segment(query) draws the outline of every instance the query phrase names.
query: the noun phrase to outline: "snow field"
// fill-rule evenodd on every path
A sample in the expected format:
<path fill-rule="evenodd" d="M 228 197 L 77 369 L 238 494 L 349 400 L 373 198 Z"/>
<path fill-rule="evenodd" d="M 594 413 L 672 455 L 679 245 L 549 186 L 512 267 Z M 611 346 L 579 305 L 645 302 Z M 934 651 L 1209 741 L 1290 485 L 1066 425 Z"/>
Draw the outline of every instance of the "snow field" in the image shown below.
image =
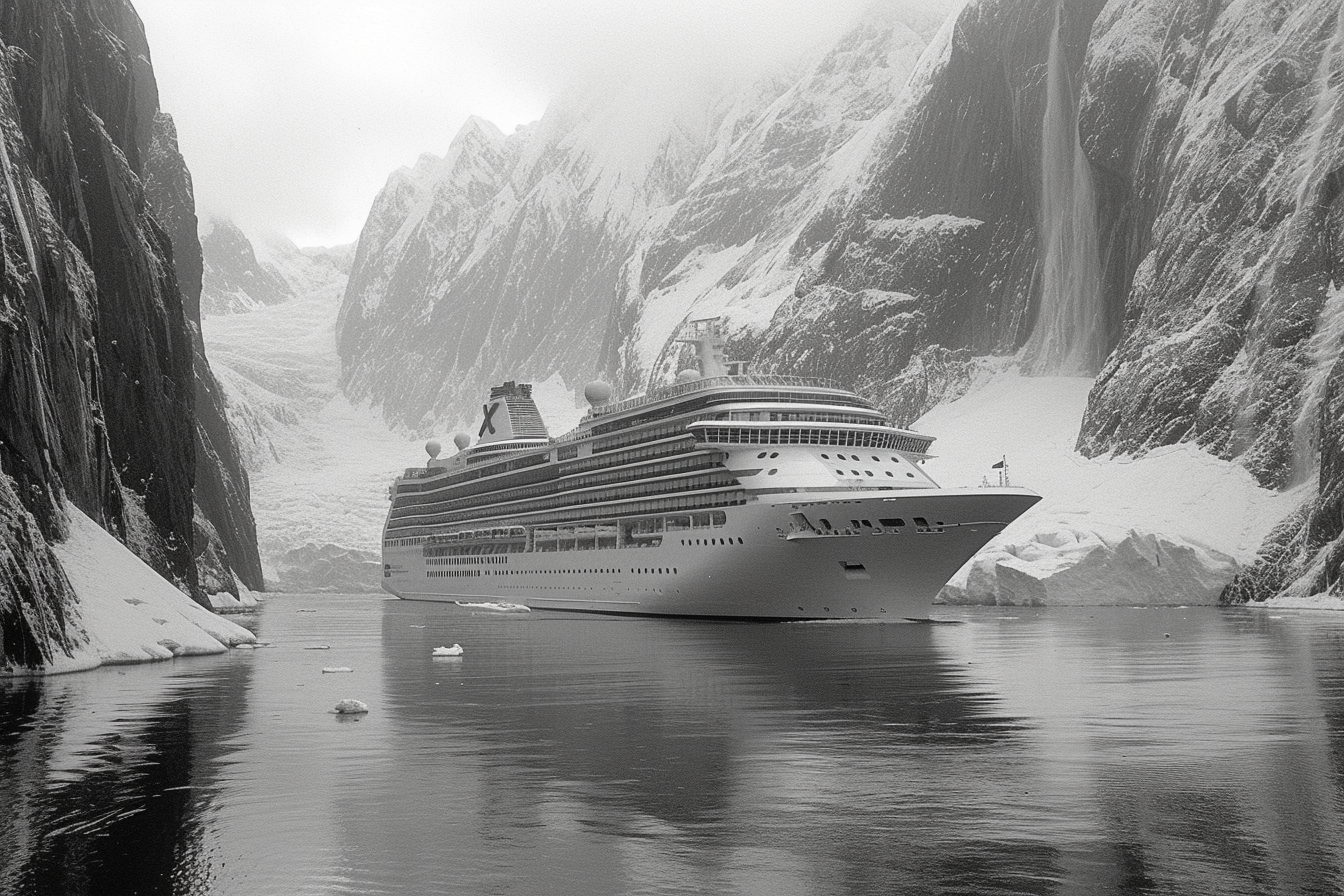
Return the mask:
<path fill-rule="evenodd" d="M 1167 604 L 1212 603 L 1239 566 L 1251 562 L 1267 533 L 1303 499 L 1298 490 L 1279 493 L 1259 487 L 1245 469 L 1188 444 L 1157 448 L 1140 457 L 1117 456 L 1089 459 L 1074 451 L 1092 380 L 1079 377 L 1027 377 L 1011 368 L 993 373 L 959 400 L 932 409 L 914 427 L 937 438 L 925 469 L 943 487 L 971 487 L 998 483 L 993 464 L 1006 456 L 1011 485 L 1032 488 L 1043 500 L 996 537 L 954 577 L 943 597 L 951 602 L 1002 603 Z"/>
<path fill-rule="evenodd" d="M 204 609 L 177 589 L 74 505 L 67 504 L 70 538 L 52 547 L 78 597 L 78 623 L 88 635 L 88 643 L 71 657 L 59 654 L 46 671 L 54 673 L 84 670 L 105 664 L 134 663 L 180 656 L 223 653 L 230 646 L 255 643 L 253 633 Z"/>

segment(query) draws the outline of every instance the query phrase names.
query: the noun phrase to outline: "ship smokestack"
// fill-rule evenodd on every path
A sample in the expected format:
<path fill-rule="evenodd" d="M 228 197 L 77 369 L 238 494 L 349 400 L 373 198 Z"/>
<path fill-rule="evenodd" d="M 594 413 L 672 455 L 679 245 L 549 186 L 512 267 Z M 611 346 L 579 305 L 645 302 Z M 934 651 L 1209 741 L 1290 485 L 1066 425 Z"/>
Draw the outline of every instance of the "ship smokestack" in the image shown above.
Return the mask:
<path fill-rule="evenodd" d="M 477 438 L 477 445 L 522 439 L 533 440 L 545 440 L 550 437 L 533 398 L 531 384 L 508 381 L 491 389 L 489 401 L 482 406 L 482 417 Z"/>

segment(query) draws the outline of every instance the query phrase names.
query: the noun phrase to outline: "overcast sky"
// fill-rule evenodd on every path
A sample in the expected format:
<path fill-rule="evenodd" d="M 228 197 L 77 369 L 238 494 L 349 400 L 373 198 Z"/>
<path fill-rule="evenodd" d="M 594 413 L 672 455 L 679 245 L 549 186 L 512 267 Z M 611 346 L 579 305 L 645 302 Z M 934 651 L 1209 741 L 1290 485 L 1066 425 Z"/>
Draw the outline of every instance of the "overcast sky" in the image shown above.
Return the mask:
<path fill-rule="evenodd" d="M 756 70 L 773 61 L 796 56 L 837 36 L 869 0 L 323 0 L 132 0 L 146 26 L 163 109 L 174 116 L 201 213 L 226 213 L 253 235 L 270 228 L 304 245 L 327 245 L 355 240 L 371 202 L 391 171 L 428 151 L 441 155 L 468 114 L 480 114 L 506 131 L 539 118 L 550 98 L 574 80 L 613 75 L 625 66 L 654 64 L 690 77 Z"/>

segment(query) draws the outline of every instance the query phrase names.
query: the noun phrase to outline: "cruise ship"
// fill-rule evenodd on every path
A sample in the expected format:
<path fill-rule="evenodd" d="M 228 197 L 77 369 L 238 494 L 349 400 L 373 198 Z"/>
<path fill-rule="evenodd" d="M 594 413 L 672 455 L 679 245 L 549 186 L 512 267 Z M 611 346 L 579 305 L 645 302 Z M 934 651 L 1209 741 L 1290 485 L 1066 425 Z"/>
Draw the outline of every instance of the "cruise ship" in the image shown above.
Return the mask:
<path fill-rule="evenodd" d="M 684 323 L 675 339 L 694 346 L 698 365 L 641 396 L 612 402 L 610 387 L 596 382 L 584 389 L 590 408 L 573 432 L 550 438 L 527 384 L 507 382 L 490 390 L 474 440 L 467 432 L 454 436 L 455 453 L 441 459 L 438 442 L 427 443 L 428 464 L 406 470 L 390 488 L 391 505 L 383 533 L 383 589 L 403 599 L 520 605 L 535 610 L 773 620 L 926 619 L 933 598 L 955 571 L 991 538 L 1040 499 L 1033 491 L 1015 487 L 942 489 L 922 469 L 934 438 L 893 426 L 871 403 L 845 389 L 808 377 L 750 374 L 744 364 L 727 361 L 717 319 Z"/>

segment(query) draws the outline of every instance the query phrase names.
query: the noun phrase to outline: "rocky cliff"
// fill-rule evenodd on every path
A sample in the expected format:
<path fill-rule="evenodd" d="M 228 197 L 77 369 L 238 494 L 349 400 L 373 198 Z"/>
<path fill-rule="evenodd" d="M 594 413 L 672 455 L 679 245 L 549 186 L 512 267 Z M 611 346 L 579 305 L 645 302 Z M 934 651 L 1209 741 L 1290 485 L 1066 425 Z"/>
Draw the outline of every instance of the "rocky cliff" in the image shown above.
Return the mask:
<path fill-rule="evenodd" d="M 124 0 L 11 0 L 0 5 L 0 166 L 5 180 L 0 222 L 4 287 L 0 306 L 0 497 L 5 566 L 0 587 L 3 664 L 36 665 L 70 649 L 83 635 L 67 622 L 76 611 L 73 595 L 47 545 L 65 535 L 64 501 L 72 502 L 185 592 L 201 596 L 196 554 L 196 430 L 193 344 L 173 262 L 173 243 L 146 200 L 144 185 L 154 139 L 157 92 L 141 22 Z"/>
<path fill-rule="evenodd" d="M 197 221 L 190 173 L 179 150 L 174 123 L 166 113 L 156 115 L 152 147 L 146 167 L 146 194 L 151 210 L 167 232 L 171 244 L 174 268 L 192 341 L 195 412 L 195 434 L 194 531 L 198 573 L 202 590 L 208 593 L 226 592 L 238 596 L 234 575 L 249 589 L 260 591 L 264 588 L 247 473 L 226 412 L 228 401 L 207 360 L 200 322 L 204 263 L 202 247 L 197 238 Z"/>

